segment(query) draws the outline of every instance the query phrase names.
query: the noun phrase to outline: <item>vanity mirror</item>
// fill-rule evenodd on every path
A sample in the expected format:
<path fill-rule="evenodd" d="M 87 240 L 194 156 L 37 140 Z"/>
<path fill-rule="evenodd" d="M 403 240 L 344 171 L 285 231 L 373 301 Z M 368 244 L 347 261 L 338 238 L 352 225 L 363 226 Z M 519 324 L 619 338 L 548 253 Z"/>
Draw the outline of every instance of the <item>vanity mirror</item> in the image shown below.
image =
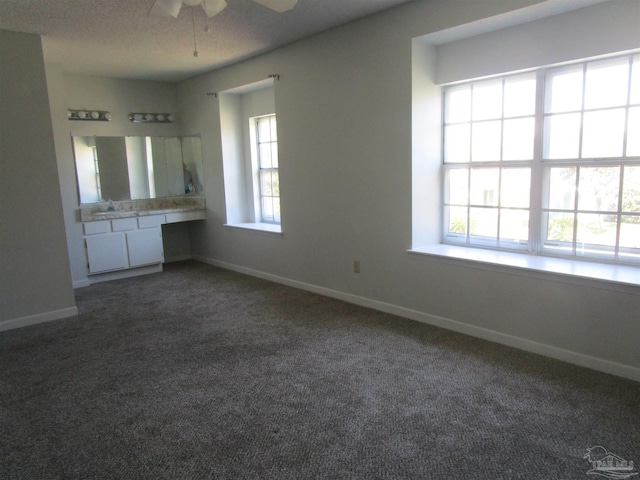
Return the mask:
<path fill-rule="evenodd" d="M 122 137 L 72 136 L 78 186 L 81 205 L 111 200 L 116 201 L 158 198 L 191 194 L 203 194 L 203 175 L 201 142 L 199 135 L 178 137 Z"/>

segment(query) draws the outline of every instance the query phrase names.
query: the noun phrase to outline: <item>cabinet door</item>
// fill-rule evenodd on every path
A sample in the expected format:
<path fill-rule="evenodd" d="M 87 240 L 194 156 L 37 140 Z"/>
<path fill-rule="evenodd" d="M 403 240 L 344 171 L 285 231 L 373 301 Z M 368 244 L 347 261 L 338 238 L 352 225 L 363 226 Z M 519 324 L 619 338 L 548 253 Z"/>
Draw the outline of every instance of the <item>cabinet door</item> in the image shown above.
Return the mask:
<path fill-rule="evenodd" d="M 125 237 L 124 233 L 111 233 L 107 234 L 92 235 L 85 238 L 89 265 L 89 274 L 97 273 L 127 268 L 128 264 Z"/>
<path fill-rule="evenodd" d="M 163 262 L 164 258 L 163 249 L 162 235 L 160 226 L 153 228 L 149 228 L 128 232 L 126 232 L 128 252 L 129 264 L 132 267 L 154 264 Z"/>

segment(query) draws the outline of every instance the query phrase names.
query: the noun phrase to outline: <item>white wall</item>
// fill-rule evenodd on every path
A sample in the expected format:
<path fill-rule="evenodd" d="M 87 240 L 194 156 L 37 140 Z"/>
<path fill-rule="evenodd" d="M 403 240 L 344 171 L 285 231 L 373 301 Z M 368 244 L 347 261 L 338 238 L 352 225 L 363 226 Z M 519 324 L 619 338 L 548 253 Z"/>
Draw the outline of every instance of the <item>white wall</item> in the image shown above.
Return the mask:
<path fill-rule="evenodd" d="M 488 269 L 464 262 L 417 258 L 406 252 L 416 242 L 437 239 L 438 213 L 437 169 L 440 159 L 433 118 L 439 119 L 438 90 L 432 85 L 417 86 L 435 65 L 433 47 L 412 43 L 415 38 L 537 3 L 530 1 L 482 1 L 414 2 L 213 73 L 180 83 L 178 93 L 180 111 L 191 112 L 182 128 L 202 132 L 208 209 L 206 222 L 192 230 L 192 245 L 198 259 L 359 303 L 640 380 L 639 332 L 637 314 L 640 308 L 639 289 L 600 282 L 505 269 Z M 225 228 L 225 192 L 218 98 L 206 93 L 218 92 L 260 80 L 275 72 L 281 76 L 274 84 L 278 125 L 283 238 Z M 425 221 L 414 207 L 412 189 L 424 188 Z M 629 9 L 628 2 L 608 2 L 606 9 Z M 423 94 L 424 108 L 414 109 L 415 94 Z M 425 140 L 414 141 L 422 123 L 425 127 Z M 361 274 L 353 273 L 352 260 L 361 261 Z M 422 52 L 429 57 L 418 66 L 413 60 Z M 425 179 L 424 183 L 414 182 L 416 172 Z M 412 225 L 420 225 L 422 231 L 415 234 Z M 584 29 L 572 41 L 580 42 Z"/>
<path fill-rule="evenodd" d="M 0 30 L 0 259 L 0 330 L 75 315 L 77 311 L 73 293 L 65 237 L 61 197 L 58 181 L 58 173 L 41 43 L 39 36 Z"/>
<path fill-rule="evenodd" d="M 615 8 L 609 3 L 604 3 L 529 23 L 437 46 L 437 72 L 435 83 L 441 84 L 549 65 L 637 48 L 640 40 L 640 2 L 636 0 L 616 0 Z"/>

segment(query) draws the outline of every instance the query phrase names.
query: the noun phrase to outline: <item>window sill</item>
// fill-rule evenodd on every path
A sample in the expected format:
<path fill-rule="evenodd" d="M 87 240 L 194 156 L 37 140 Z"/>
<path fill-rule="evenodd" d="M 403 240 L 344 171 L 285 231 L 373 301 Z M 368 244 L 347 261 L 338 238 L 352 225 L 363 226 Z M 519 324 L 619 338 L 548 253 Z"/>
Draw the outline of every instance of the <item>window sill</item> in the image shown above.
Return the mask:
<path fill-rule="evenodd" d="M 236 223 L 234 224 L 224 224 L 224 226 L 230 229 L 234 229 L 254 232 L 260 234 L 264 234 L 270 236 L 274 236 L 282 238 L 283 236 L 281 225 L 277 224 L 259 223 Z"/>
<path fill-rule="evenodd" d="M 573 283 L 587 283 L 591 286 L 598 286 L 602 288 L 613 288 L 617 291 L 627 286 L 630 292 L 637 294 L 640 283 L 640 267 L 599 263 L 542 256 L 452 245 L 437 244 L 408 250 L 410 254 L 423 257 L 430 257 L 437 260 L 462 264 L 469 266 L 525 275 L 530 276 L 536 273 L 545 275 L 550 274 L 560 281 L 569 280 Z"/>

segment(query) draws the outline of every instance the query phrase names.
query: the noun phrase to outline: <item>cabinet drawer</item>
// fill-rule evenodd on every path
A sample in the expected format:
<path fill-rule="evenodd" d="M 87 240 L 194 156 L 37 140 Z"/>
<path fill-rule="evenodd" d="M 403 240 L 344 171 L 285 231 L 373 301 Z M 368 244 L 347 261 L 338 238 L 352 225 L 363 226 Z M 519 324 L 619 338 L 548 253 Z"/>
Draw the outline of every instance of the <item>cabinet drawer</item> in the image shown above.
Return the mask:
<path fill-rule="evenodd" d="M 111 230 L 111 222 L 107 220 L 107 221 L 86 222 L 83 225 L 85 235 L 89 235 L 105 233 L 109 233 Z"/>
<path fill-rule="evenodd" d="M 135 230 L 138 228 L 137 219 L 135 218 L 123 218 L 117 219 L 112 220 L 112 228 L 114 232 L 118 231 Z"/>
<path fill-rule="evenodd" d="M 150 215 L 148 216 L 142 216 L 138 218 L 138 225 L 139 229 L 156 227 L 166 223 L 166 219 L 165 215 Z"/>

